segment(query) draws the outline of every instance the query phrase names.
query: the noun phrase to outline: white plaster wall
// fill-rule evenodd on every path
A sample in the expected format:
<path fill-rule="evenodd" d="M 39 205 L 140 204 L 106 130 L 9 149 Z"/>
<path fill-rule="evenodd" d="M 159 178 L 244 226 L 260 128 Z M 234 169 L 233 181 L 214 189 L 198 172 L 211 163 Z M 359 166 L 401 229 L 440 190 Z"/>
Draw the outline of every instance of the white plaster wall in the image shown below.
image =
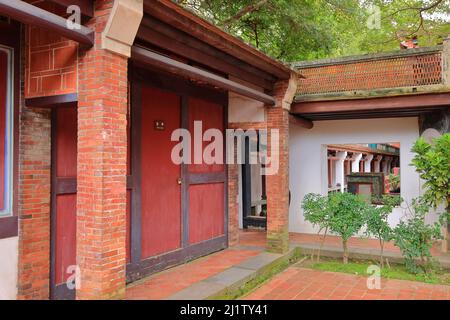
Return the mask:
<path fill-rule="evenodd" d="M 1 239 L 0 242 L 0 300 L 11 300 L 16 299 L 17 291 L 18 260 L 18 237 L 12 237 L 14 238 Z"/>
<path fill-rule="evenodd" d="M 229 123 L 246 123 L 250 122 L 255 123 L 265 121 L 265 114 L 264 103 L 243 96 L 229 91 L 228 120 Z M 243 218 L 242 195 L 242 175 L 241 166 L 239 166 L 238 194 L 239 224 L 239 228 L 243 229 Z M 263 89 L 249 83 L 233 77 L 229 79 L 248 86 L 256 90 L 263 92 Z"/>
<path fill-rule="evenodd" d="M 232 123 L 247 122 L 265 122 L 265 116 L 264 103 L 243 96 L 232 92 L 229 93 L 228 121 Z M 250 87 L 256 90 L 263 92 L 263 89 L 241 80 L 237 79 L 233 77 L 230 77 L 230 80 L 235 81 Z"/>
<path fill-rule="evenodd" d="M 418 118 L 394 118 L 350 120 L 318 121 L 314 123 L 314 128 L 310 130 L 291 125 L 290 130 L 290 188 L 292 197 L 289 215 L 290 232 L 314 233 L 318 231 L 309 223 L 304 221 L 301 202 L 306 194 L 313 193 L 327 194 L 327 179 L 326 144 L 333 144 L 376 143 L 400 142 L 401 195 L 407 202 L 419 195 L 421 182 L 418 175 L 410 165 L 413 155 L 410 151 L 413 144 L 419 136 Z M 405 213 L 403 209 L 396 207 L 390 217 L 390 224 L 394 226 Z"/>

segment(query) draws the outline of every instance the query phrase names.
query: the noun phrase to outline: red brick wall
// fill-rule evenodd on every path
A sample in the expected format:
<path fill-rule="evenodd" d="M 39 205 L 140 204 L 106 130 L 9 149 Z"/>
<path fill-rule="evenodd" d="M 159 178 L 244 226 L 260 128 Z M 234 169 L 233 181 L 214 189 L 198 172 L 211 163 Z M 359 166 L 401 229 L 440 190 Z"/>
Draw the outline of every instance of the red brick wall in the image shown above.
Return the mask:
<path fill-rule="evenodd" d="M 126 180 L 127 158 L 127 58 L 100 49 L 101 33 L 107 21 L 113 2 L 112 0 L 96 1 L 95 17 L 90 22 L 90 27 L 96 30 L 94 48 L 87 51 L 80 51 L 79 60 L 78 131 L 78 153 L 77 234 L 77 263 L 81 270 L 81 289 L 77 290 L 77 299 L 96 299 L 123 298 L 125 293 L 126 235 Z"/>
<path fill-rule="evenodd" d="M 26 51 L 25 96 L 26 98 L 73 93 L 77 92 L 78 71 L 77 68 L 77 57 L 78 45 L 76 42 L 68 40 L 53 32 L 34 26 L 28 26 L 26 29 Z M 39 1 L 28 1 L 44 9 L 62 16 L 66 14 L 64 11 L 58 12 L 51 3 Z"/>
<path fill-rule="evenodd" d="M 50 165 L 51 161 L 50 142 L 50 110 L 24 108 L 24 97 L 21 95 L 20 111 L 19 144 L 19 173 L 18 188 L 19 242 L 18 287 L 18 299 L 48 299 L 49 295 L 50 228 Z M 25 51 L 22 46 L 21 80 L 21 92 L 23 95 L 24 85 L 23 81 L 24 69 Z"/>
<path fill-rule="evenodd" d="M 267 208 L 267 249 L 270 251 L 280 253 L 287 251 L 289 246 L 288 222 L 289 216 L 289 114 L 287 110 L 282 107 L 282 102 L 288 87 L 288 81 L 281 81 L 276 84 L 274 91 L 274 95 L 276 99 L 276 103 L 275 107 L 270 107 L 266 109 L 266 116 L 268 135 L 269 156 L 273 156 L 271 149 L 271 129 L 279 129 L 279 148 L 275 148 L 273 152 L 278 152 L 279 160 L 279 169 L 277 174 L 266 176 Z"/>
<path fill-rule="evenodd" d="M 239 198 L 238 200 L 239 192 L 239 171 L 238 164 L 229 164 L 228 167 L 228 230 L 228 245 L 231 246 L 237 245 L 239 242 Z"/>

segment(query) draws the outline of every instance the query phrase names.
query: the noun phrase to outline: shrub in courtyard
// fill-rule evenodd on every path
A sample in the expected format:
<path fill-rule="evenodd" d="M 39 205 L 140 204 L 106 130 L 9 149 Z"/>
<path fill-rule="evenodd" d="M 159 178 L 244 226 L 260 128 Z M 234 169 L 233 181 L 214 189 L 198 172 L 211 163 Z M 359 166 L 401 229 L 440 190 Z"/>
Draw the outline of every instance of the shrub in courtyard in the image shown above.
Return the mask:
<path fill-rule="evenodd" d="M 363 199 L 358 196 L 348 193 L 334 193 L 326 197 L 314 194 L 310 194 L 305 197 L 302 205 L 305 215 L 305 219 L 310 222 L 321 230 L 325 229 L 325 236 L 328 231 L 341 237 L 344 251 L 343 258 L 343 263 L 348 263 L 348 239 L 359 232 L 364 224 L 365 219 L 365 215 L 368 205 Z"/>
<path fill-rule="evenodd" d="M 424 186 L 425 190 L 423 198 L 426 203 L 436 208 L 440 203 L 446 203 L 450 193 L 450 134 L 445 134 L 435 140 L 434 138 L 433 144 L 428 144 L 423 138 L 419 138 L 413 146 L 412 151 L 415 155 L 412 161 L 412 165 L 416 167 L 416 171 L 419 173 L 421 178 L 425 181 Z"/>
<path fill-rule="evenodd" d="M 400 176 L 395 174 L 389 174 L 388 176 L 389 186 L 390 192 L 397 193 L 400 191 Z"/>
<path fill-rule="evenodd" d="M 394 230 L 394 244 L 399 247 L 405 260 L 405 265 L 408 270 L 409 271 L 416 274 L 426 272 L 431 268 L 431 248 L 434 242 L 442 238 L 440 230 L 442 224 L 438 223 L 435 223 L 431 225 L 426 224 L 425 218 L 427 213 L 429 212 L 430 206 L 424 198 L 420 198 L 416 199 L 413 199 L 412 204 L 409 208 L 410 216 L 400 222 Z"/>
<path fill-rule="evenodd" d="M 448 200 L 450 197 L 450 134 L 447 133 L 436 139 L 430 144 L 421 138 L 417 140 L 412 149 L 412 151 L 415 155 L 412 161 L 412 165 L 416 167 L 416 170 L 419 174 L 421 178 L 425 181 L 424 186 L 425 191 L 423 197 L 425 202 L 436 209 L 441 204 L 447 205 L 447 211 L 441 213 L 442 224 L 450 231 L 450 206 Z M 444 232 L 445 237 L 448 237 L 448 232 Z"/>
<path fill-rule="evenodd" d="M 333 213 L 329 212 L 328 203 L 328 198 L 317 194 L 310 193 L 305 196 L 303 200 L 302 207 L 304 214 L 305 220 L 311 223 L 311 224 L 319 229 L 318 236 L 323 230 L 324 232 L 318 253 L 317 258 L 318 262 L 320 259 L 320 254 L 323 244 L 328 233 L 330 217 Z"/>
<path fill-rule="evenodd" d="M 348 264 L 348 240 L 359 232 L 364 224 L 366 212 L 369 205 L 359 196 L 348 193 L 335 193 L 330 196 L 328 200 L 329 210 L 333 213 L 330 218 L 329 227 L 331 232 L 338 235 L 342 238 L 342 243 L 344 252 L 343 255 L 343 260 L 344 264 Z"/>
<path fill-rule="evenodd" d="M 366 229 L 365 234 L 368 236 L 373 236 L 379 240 L 380 248 L 380 266 L 383 267 L 384 265 L 384 247 L 385 243 L 392 240 L 394 236 L 393 230 L 390 226 L 388 222 L 388 218 L 394 207 L 398 206 L 402 201 L 401 197 L 395 196 L 384 195 L 381 201 L 381 205 L 375 206 L 371 206 L 369 205 L 366 211 L 365 219 Z"/>

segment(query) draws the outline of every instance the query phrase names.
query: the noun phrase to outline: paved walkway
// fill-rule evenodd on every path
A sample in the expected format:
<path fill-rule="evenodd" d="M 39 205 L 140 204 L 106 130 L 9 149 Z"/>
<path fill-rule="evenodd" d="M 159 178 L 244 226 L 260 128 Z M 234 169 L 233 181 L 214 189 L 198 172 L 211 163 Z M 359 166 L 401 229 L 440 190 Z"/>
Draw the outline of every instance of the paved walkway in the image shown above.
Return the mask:
<path fill-rule="evenodd" d="M 143 280 L 134 283 L 128 286 L 126 290 L 126 300 L 156 300 L 165 299 L 174 294 L 192 285 L 217 274 L 254 256 L 260 253 L 263 250 L 240 248 L 233 248 L 218 252 L 203 258 L 198 259 L 192 262 L 158 273 Z"/>
<path fill-rule="evenodd" d="M 367 278 L 349 274 L 330 272 L 326 272 L 299 267 L 294 265 L 276 276 L 248 295 L 243 299 L 256 300 L 370 300 L 428 300 L 432 299 L 443 300 L 450 300 L 450 286 L 440 285 L 434 285 L 423 283 L 410 281 L 387 279 L 382 280 L 380 290 L 369 290 L 367 287 Z"/>
<path fill-rule="evenodd" d="M 384 281 L 382 291 L 370 291 L 366 289 L 366 282 L 365 278 L 344 274 L 336 274 L 299 268 L 294 266 L 288 269 L 254 292 L 247 298 L 262 299 L 356 299 L 383 298 L 387 299 L 426 298 L 434 298 L 449 299 L 449 287 L 441 286 L 431 286 L 414 282 L 392 280 Z M 240 233 L 239 246 L 233 247 L 159 273 L 129 285 L 126 291 L 126 300 L 151 300 L 166 299 L 191 287 L 202 283 L 211 277 L 218 276 L 225 271 L 242 263 L 262 253 L 265 247 L 265 232 L 246 231 Z M 291 243 L 303 245 L 320 243 L 320 238 L 315 235 L 291 235 Z M 377 248 L 376 240 L 358 239 L 351 239 L 350 247 L 354 249 L 363 248 Z M 326 246 L 340 248 L 339 237 L 327 237 Z M 395 248 L 388 246 L 385 252 L 395 252 Z"/>

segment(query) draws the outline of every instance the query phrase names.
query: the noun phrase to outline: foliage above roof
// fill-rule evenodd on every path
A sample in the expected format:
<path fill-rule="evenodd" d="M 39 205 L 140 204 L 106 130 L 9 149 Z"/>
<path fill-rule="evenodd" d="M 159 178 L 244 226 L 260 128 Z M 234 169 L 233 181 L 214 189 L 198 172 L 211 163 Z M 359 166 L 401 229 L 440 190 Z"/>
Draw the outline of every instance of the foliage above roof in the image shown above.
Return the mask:
<path fill-rule="evenodd" d="M 284 0 L 235 0 L 231 1 L 215 0 L 175 0 L 180 4 L 191 10 L 275 58 L 289 62 L 347 55 L 386 51 L 398 49 L 400 42 L 417 35 L 420 46 L 438 45 L 450 32 L 450 0 Z"/>

